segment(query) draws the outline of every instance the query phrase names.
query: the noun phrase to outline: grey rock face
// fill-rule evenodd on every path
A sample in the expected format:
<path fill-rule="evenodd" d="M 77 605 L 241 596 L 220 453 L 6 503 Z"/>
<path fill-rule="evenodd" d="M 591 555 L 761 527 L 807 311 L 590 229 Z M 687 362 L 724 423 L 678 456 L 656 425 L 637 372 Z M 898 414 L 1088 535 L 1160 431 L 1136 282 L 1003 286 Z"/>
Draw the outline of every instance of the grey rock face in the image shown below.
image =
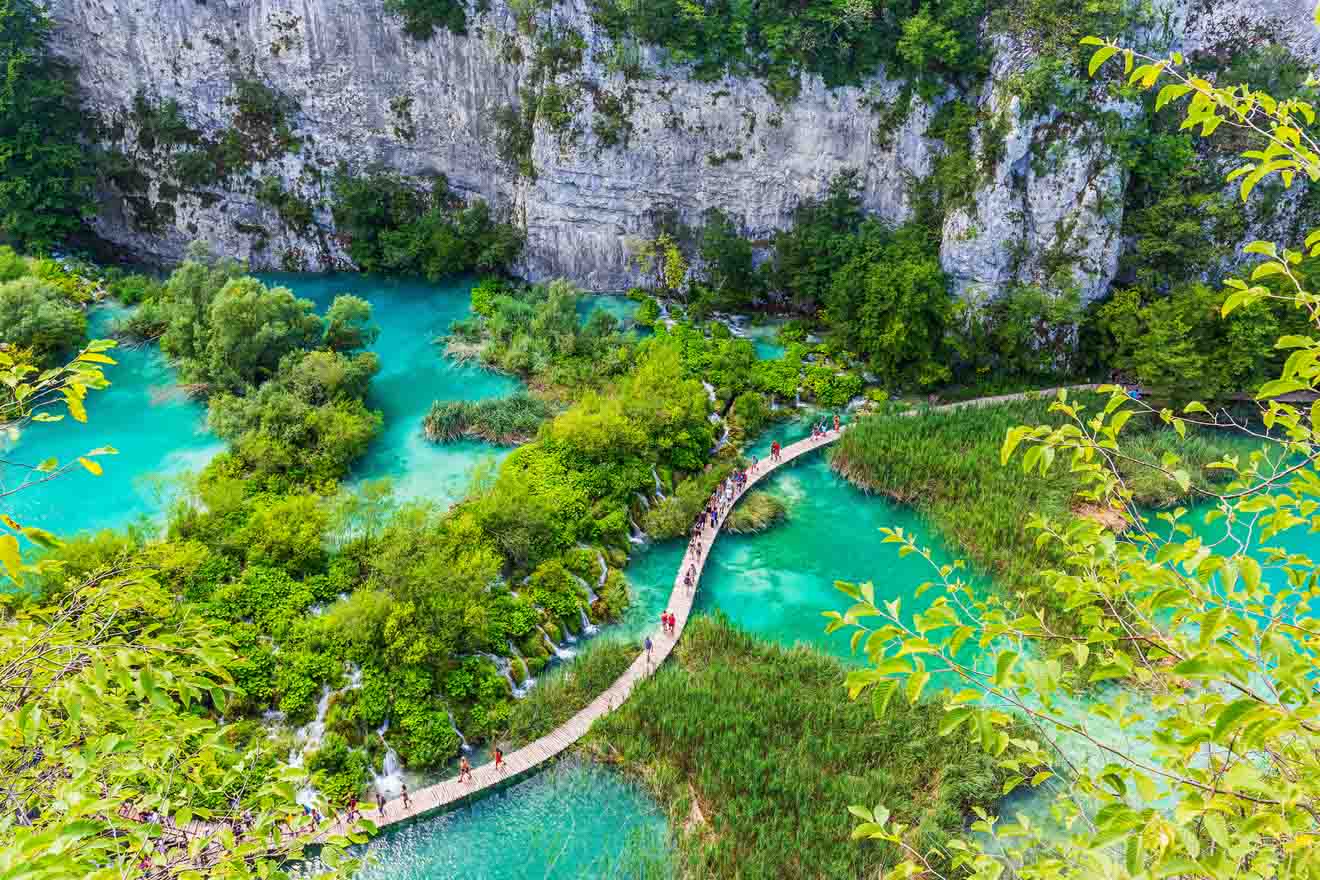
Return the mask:
<path fill-rule="evenodd" d="M 655 212 L 669 209 L 690 223 L 715 206 L 736 217 L 749 237 L 760 240 L 789 225 L 800 202 L 819 195 L 839 170 L 858 169 L 867 209 L 892 222 L 909 218 L 913 209 L 909 180 L 927 175 L 940 146 L 925 135 L 936 109 L 913 97 L 911 111 L 897 131 L 877 132 L 876 101 L 893 101 L 898 85 L 878 77 L 862 86 L 829 90 L 818 80 L 806 80 L 799 98 L 782 106 L 756 81 L 696 82 L 652 60 L 651 78 L 629 82 L 603 64 L 613 47 L 592 23 L 585 0 L 555 5 L 553 22 L 579 30 L 588 46 L 579 76 L 585 83 L 566 134 L 537 121 L 532 150 L 535 179 L 516 176 L 498 156 L 495 110 L 516 104 L 531 71 L 532 44 L 501 0 L 472 19 L 465 37 L 440 30 L 426 43 L 412 40 L 376 0 L 52 0 L 57 51 L 77 64 L 87 105 L 107 127 L 107 140 L 146 165 L 146 203 L 169 201 L 174 213 L 144 225 L 115 189 L 106 189 L 98 232 L 149 257 L 173 261 L 195 237 L 259 267 L 323 269 L 349 265 L 328 209 L 329 179 L 341 164 L 356 172 L 380 164 L 407 175 L 443 173 L 458 192 L 481 196 L 525 226 L 528 241 L 521 270 L 532 279 L 563 275 L 593 290 L 621 289 L 639 280 L 629 242 L 652 233 Z M 1004 51 L 983 97 L 988 109 L 1009 119 L 1002 155 L 969 207 L 948 213 L 941 258 L 961 289 L 1045 279 L 1066 256 L 1076 257 L 1069 271 L 1088 296 L 1104 290 L 1117 266 L 1123 174 L 1094 132 L 1063 131 L 1049 118 L 1022 120 L 1001 82 L 1023 63 L 1021 52 Z M 257 164 L 217 185 L 174 192 L 157 155 L 141 155 L 130 111 L 136 93 L 177 101 L 189 123 L 214 137 L 230 127 L 235 79 L 258 78 L 298 104 L 292 120 L 302 148 Z M 1172 19 L 1188 44 L 1211 39 L 1248 6 L 1273 16 L 1293 15 L 1301 0 L 1253 0 L 1193 9 L 1180 0 Z M 289 228 L 256 195 L 256 181 L 270 176 L 316 206 L 314 225 L 303 232 Z M 591 92 L 627 99 L 632 130 L 626 144 L 606 146 L 592 129 L 598 111 Z M 1311 58 L 1317 50 L 1314 30 L 1290 24 L 1289 41 Z"/>

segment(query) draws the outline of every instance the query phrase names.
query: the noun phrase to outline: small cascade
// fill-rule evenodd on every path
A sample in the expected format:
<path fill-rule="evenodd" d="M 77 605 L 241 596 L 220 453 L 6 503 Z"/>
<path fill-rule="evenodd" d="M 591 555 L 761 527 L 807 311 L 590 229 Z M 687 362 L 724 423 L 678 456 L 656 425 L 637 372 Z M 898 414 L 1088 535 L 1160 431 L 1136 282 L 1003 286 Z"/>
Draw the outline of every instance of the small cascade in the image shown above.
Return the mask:
<path fill-rule="evenodd" d="M 635 492 L 634 495 L 645 510 L 650 510 L 650 503 L 648 498 L 640 492 Z"/>
<path fill-rule="evenodd" d="M 588 602 L 594 604 L 599 598 L 588 582 L 576 574 L 570 573 L 573 580 L 579 584 L 587 594 Z"/>
<path fill-rule="evenodd" d="M 554 656 L 562 660 L 571 658 L 576 655 L 573 650 L 556 645 L 542 627 L 538 626 L 538 630 L 541 634 L 548 648 Z"/>
<path fill-rule="evenodd" d="M 388 720 L 376 731 L 377 735 L 385 749 L 383 761 L 382 772 L 378 775 L 373 767 L 371 771 L 375 790 L 387 799 L 393 799 L 400 794 L 404 780 L 403 775 L 403 767 L 396 752 L 384 739 L 384 734 L 388 729 Z"/>
<path fill-rule="evenodd" d="M 706 391 L 710 402 L 715 403 L 717 399 L 715 388 L 709 382 L 702 380 L 701 384 Z"/>
<path fill-rule="evenodd" d="M 317 712 L 314 719 L 295 733 L 295 745 L 289 754 L 288 763 L 294 767 L 302 767 L 308 750 L 314 750 L 319 747 L 325 732 L 325 723 L 331 698 L 336 692 L 325 686 L 317 705 Z"/>
<path fill-rule="evenodd" d="M 654 465 L 652 465 L 651 472 L 653 477 L 655 488 L 655 497 L 661 501 L 665 500 L 666 496 L 663 491 L 662 483 Z"/>
<path fill-rule="evenodd" d="M 802 404 L 801 399 L 800 390 L 795 393 L 795 397 L 794 408 L 801 408 Z"/>
<path fill-rule="evenodd" d="M 600 577 L 597 583 L 597 590 L 603 589 L 607 580 L 609 572 L 607 564 L 603 554 L 597 551 L 597 558 L 601 571 Z"/>
<path fill-rule="evenodd" d="M 865 405 L 867 401 L 866 396 L 858 395 L 851 399 L 846 406 L 846 411 L 851 412 L 856 410 Z"/>
<path fill-rule="evenodd" d="M 446 709 L 451 728 L 458 738 L 460 743 L 460 750 L 464 753 L 469 753 L 471 749 L 462 733 L 459 729 L 456 724 L 451 710 Z"/>
<path fill-rule="evenodd" d="M 507 657 L 486 653 L 478 655 L 491 660 L 508 683 L 512 694 L 516 698 L 520 698 L 525 695 L 527 687 L 518 685 L 512 675 L 510 662 Z M 525 662 L 523 671 L 526 672 Z"/>
<path fill-rule="evenodd" d="M 726 444 L 729 438 L 729 429 L 727 425 L 725 425 L 722 433 L 712 450 L 712 454 L 719 452 Z"/>
<path fill-rule="evenodd" d="M 536 684 L 536 679 L 531 675 L 530 670 L 523 656 L 513 642 L 509 639 L 508 644 L 508 648 L 510 652 L 521 666 L 523 674 L 523 683 L 521 687 L 523 695 Z M 518 695 L 516 689 L 514 695 Z"/>
<path fill-rule="evenodd" d="M 772 393 L 770 396 L 770 412 L 776 412 L 780 409 L 779 405 L 777 401 L 777 395 Z"/>
<path fill-rule="evenodd" d="M 584 609 L 579 605 L 579 612 L 582 634 L 585 636 L 592 636 L 599 632 L 599 628 L 595 625 L 591 623 Z"/>
<path fill-rule="evenodd" d="M 647 540 L 646 534 L 643 532 L 630 514 L 629 519 L 630 530 L 629 541 L 635 545 L 644 545 Z M 727 435 L 727 428 L 725 434 Z"/>

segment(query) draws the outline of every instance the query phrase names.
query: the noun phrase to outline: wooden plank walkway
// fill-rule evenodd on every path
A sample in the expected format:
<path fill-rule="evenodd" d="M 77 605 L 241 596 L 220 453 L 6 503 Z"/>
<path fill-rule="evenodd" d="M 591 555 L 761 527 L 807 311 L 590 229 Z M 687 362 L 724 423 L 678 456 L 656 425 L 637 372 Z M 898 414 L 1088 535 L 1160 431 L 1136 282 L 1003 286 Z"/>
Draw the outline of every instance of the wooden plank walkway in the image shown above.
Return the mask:
<path fill-rule="evenodd" d="M 566 750 L 584 736 L 595 720 L 623 703 L 638 683 L 652 674 L 671 653 L 691 613 L 697 586 L 716 539 L 729 513 L 743 495 L 764 478 L 795 459 L 838 439 L 841 432 L 831 431 L 822 436 L 806 438 L 782 448 L 779 461 L 762 460 L 716 523 L 705 527 L 701 535 L 701 553 L 689 547 L 676 574 L 667 609 L 676 617 L 675 634 L 670 636 L 658 631 L 649 634 L 653 645 L 649 658 L 644 650 L 614 683 L 563 725 L 547 735 L 505 756 L 506 769 L 496 771 L 492 762 L 473 768 L 470 782 L 462 783 L 453 778 L 410 793 L 410 804 L 406 808 L 399 798 L 388 802 L 383 814 L 364 808 L 364 815 L 383 827 L 411 820 L 448 806 L 522 775 Z M 691 590 L 684 585 L 683 573 L 694 567 L 696 573 Z M 337 827 L 333 833 L 343 833 L 345 828 Z"/>

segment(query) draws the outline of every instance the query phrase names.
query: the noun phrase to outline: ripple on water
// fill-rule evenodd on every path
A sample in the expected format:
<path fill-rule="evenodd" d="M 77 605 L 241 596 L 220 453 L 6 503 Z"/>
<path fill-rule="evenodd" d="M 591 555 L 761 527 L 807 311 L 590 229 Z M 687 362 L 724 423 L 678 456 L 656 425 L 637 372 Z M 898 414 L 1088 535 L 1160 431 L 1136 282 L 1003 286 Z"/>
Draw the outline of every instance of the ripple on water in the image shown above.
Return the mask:
<path fill-rule="evenodd" d="M 453 877 L 468 880 L 550 880 L 590 877 L 656 877 L 655 866 L 667 864 L 667 821 L 657 804 L 637 786 L 618 773 L 590 762 L 567 760 L 468 806 L 383 833 L 367 847 L 373 862 L 358 875 L 359 880 L 436 880 Z"/>

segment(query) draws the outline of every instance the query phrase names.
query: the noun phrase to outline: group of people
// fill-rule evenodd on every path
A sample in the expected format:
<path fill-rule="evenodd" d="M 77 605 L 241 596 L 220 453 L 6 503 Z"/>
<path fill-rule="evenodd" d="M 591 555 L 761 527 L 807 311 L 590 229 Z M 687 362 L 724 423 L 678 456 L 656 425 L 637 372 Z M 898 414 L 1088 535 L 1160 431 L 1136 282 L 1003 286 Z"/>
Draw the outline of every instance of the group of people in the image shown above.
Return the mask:
<path fill-rule="evenodd" d="M 818 424 L 813 424 L 811 436 L 813 440 L 828 436 L 830 429 L 828 421 L 823 420 Z M 836 434 L 840 430 L 841 422 L 839 415 L 835 414 L 833 418 L 833 430 Z"/>
<path fill-rule="evenodd" d="M 660 615 L 663 632 L 668 635 L 673 636 L 676 630 L 676 616 L 667 610 Z"/>

